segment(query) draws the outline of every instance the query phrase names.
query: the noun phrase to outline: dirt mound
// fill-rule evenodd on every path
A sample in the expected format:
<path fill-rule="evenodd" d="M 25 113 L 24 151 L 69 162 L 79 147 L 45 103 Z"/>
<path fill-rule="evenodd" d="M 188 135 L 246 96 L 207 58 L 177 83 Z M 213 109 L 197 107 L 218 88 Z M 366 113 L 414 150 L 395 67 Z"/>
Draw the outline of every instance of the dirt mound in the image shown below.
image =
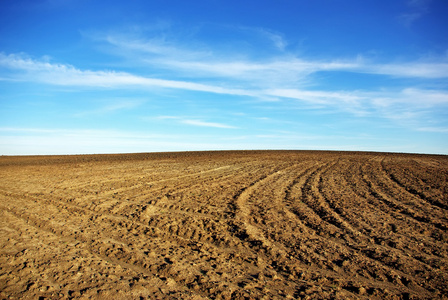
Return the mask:
<path fill-rule="evenodd" d="M 282 299 L 287 298 L 332 299 L 419 299 L 448 298 L 448 156 L 370 153 L 292 151 L 229 151 L 111 155 L 18 157 L 0 157 L 0 298 L 109 298 L 138 299 L 142 298 L 191 299 Z"/>

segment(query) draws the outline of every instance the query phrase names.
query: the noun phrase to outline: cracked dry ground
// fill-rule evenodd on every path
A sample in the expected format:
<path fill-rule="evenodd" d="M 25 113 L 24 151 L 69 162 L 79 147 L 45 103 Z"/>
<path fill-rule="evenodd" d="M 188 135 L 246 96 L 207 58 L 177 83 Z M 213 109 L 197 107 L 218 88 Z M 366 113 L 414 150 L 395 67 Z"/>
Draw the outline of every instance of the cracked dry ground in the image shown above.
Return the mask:
<path fill-rule="evenodd" d="M 0 298 L 45 298 L 172 299 L 288 299 L 421 299 L 448 298 L 448 156 L 370 153 L 292 151 L 235 151 L 115 155 L 18 157 L 0 157 Z"/>

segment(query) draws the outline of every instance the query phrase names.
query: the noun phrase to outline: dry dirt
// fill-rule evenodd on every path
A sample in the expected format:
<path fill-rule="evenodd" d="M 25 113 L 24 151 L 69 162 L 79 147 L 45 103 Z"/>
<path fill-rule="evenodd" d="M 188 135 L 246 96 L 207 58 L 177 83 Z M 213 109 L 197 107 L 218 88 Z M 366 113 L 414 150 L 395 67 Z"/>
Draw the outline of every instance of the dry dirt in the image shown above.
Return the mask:
<path fill-rule="evenodd" d="M 54 299 L 58 298 L 159 299 L 291 299 L 448 299 L 448 156 L 373 153 L 292 151 L 234 151 L 116 155 L 0 157 L 0 298 Z"/>

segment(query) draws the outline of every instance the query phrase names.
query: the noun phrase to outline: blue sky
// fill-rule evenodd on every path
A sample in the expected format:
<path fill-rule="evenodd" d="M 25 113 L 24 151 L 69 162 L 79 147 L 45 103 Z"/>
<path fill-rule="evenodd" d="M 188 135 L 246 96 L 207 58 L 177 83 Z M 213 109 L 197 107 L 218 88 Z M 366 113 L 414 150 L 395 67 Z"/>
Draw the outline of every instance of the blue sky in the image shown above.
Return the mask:
<path fill-rule="evenodd" d="M 301 149 L 411 152 L 448 154 L 448 2 L 444 0 L 314 0 L 238 1 L 202 0 L 188 1 L 158 0 L 98 1 L 76 0 L 2 0 L 0 7 L 0 155 L 146 152 L 161 151 L 246 149 Z"/>

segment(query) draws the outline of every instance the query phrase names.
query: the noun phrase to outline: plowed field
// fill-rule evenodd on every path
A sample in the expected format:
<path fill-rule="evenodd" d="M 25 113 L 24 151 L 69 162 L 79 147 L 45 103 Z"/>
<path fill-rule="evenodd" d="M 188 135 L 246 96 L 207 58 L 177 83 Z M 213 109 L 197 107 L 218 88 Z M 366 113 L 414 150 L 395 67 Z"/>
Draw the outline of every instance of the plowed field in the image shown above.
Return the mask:
<path fill-rule="evenodd" d="M 234 151 L 230 152 L 202 152 L 113 155 L 15 157 L 0 157 L 0 298 L 48 298 L 169 299 L 289 299 L 421 299 L 448 298 L 448 156 L 372 153 L 294 151 Z"/>

